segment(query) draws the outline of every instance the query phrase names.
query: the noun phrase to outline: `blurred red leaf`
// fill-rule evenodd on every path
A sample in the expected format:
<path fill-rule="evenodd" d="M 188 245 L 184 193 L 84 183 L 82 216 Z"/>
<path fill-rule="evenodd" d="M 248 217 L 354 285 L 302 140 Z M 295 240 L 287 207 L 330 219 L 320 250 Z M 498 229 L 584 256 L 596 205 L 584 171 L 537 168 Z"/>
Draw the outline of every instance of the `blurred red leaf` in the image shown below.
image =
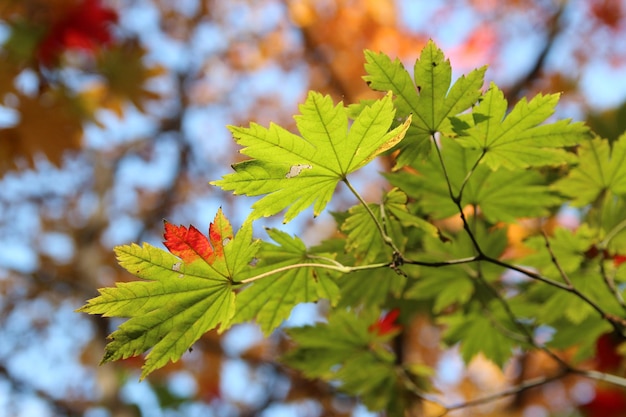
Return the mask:
<path fill-rule="evenodd" d="M 44 154 L 54 165 L 61 166 L 65 151 L 80 149 L 82 142 L 82 120 L 89 116 L 85 112 L 80 101 L 68 96 L 64 90 L 49 90 L 37 97 L 30 97 L 25 95 L 17 94 L 19 104 L 15 109 L 20 113 L 20 122 L 14 126 L 0 129 L 0 173 L 20 166 L 19 160 L 24 160 L 29 166 L 34 166 L 34 162 L 38 154 Z"/>
<path fill-rule="evenodd" d="M 623 417 L 626 409 L 626 390 L 615 388 L 597 388 L 594 399 L 590 402 L 580 407 L 588 417 Z"/>
<path fill-rule="evenodd" d="M 596 356 L 595 358 L 597 369 L 601 371 L 615 372 L 619 367 L 623 359 L 622 355 L 619 354 L 617 350 L 618 347 L 624 339 L 618 335 L 613 333 L 605 333 L 596 341 Z"/>
<path fill-rule="evenodd" d="M 400 310 L 396 308 L 391 310 L 383 316 L 375 323 L 371 325 L 368 329 L 369 333 L 374 333 L 381 336 L 402 330 L 402 325 L 395 323 L 400 314 Z"/>
<path fill-rule="evenodd" d="M 614 0 L 592 0 L 590 6 L 591 13 L 594 17 L 605 25 L 613 29 L 617 29 L 624 14 L 622 2 Z"/>
<path fill-rule="evenodd" d="M 62 19 L 52 26 L 48 33 L 43 39 L 39 46 L 38 57 L 41 63 L 45 65 L 52 65 L 62 52 L 69 49 L 79 49 L 89 52 L 95 51 L 99 46 L 111 43 L 112 38 L 109 26 L 117 21 L 117 13 L 112 9 L 102 6 L 99 0 L 84 0 L 66 14 Z"/>

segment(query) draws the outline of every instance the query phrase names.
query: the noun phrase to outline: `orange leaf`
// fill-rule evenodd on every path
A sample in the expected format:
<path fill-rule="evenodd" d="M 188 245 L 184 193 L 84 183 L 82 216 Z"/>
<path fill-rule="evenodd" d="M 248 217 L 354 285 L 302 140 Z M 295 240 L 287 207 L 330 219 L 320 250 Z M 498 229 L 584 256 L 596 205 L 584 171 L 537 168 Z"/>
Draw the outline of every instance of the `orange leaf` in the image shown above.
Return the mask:
<path fill-rule="evenodd" d="M 187 228 L 184 226 L 176 226 L 170 223 L 165 222 L 164 244 L 171 253 L 181 258 L 186 263 L 190 263 L 198 259 L 204 259 L 207 263 L 212 264 L 215 258 L 215 254 L 206 236 L 193 226 Z"/>
<path fill-rule="evenodd" d="M 44 154 L 53 164 L 60 165 L 65 151 L 80 148 L 82 140 L 82 120 L 88 116 L 84 111 L 80 102 L 67 96 L 65 92 L 60 90 L 46 91 L 38 97 L 30 97 L 16 94 L 20 104 L 14 109 L 20 113 L 20 121 L 14 126 L 0 130 L 0 175 L 5 170 L 15 168 L 19 165 L 18 161 L 22 159 L 32 166 L 37 154 Z"/>
<path fill-rule="evenodd" d="M 190 263 L 200 259 L 205 260 L 208 264 L 213 265 L 216 259 L 224 258 L 224 244 L 229 240 L 233 239 L 233 232 L 232 227 L 220 209 L 216 215 L 214 221 L 210 225 L 208 238 L 192 225 L 188 228 L 184 226 L 177 226 L 165 221 L 164 244 L 171 253 L 179 257 L 186 263 Z"/>

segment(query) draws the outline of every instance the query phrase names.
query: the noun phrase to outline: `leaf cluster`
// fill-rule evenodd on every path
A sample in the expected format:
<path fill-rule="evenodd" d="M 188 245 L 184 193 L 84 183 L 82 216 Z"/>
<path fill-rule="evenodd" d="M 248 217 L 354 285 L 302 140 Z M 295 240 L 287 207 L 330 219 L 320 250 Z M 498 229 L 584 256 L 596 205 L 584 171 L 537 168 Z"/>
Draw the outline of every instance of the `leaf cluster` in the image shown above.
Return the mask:
<path fill-rule="evenodd" d="M 80 310 L 86 313 L 128 318 L 111 336 L 103 362 L 139 355 L 150 349 L 142 377 L 176 359 L 208 330 L 219 327 L 220 332 L 239 322 L 256 321 L 266 335 L 277 330 L 296 304 L 326 299 L 331 312 L 326 322 L 287 331 L 295 346 L 284 357 L 285 363 L 309 376 L 334 383 L 345 392 L 359 397 L 367 407 L 400 416 L 413 401 L 422 401 L 429 386 L 424 364 L 407 363 L 394 342 L 418 315 L 428 315 L 443 328 L 443 341 L 449 346 L 457 345 L 466 363 L 480 354 L 502 367 L 518 352 L 540 350 L 550 354 L 564 372 L 583 372 L 562 361 L 552 350 L 577 347 L 577 360 L 593 355 L 595 340 L 606 331 L 624 332 L 626 325 L 626 267 L 616 260 L 626 253 L 626 134 L 612 143 L 594 136 L 583 123 L 552 119 L 559 97 L 555 94 L 539 95 L 511 106 L 495 83 L 483 91 L 485 68 L 475 70 L 453 82 L 450 63 L 433 42 L 429 42 L 415 63 L 412 77 L 400 61 L 366 50 L 365 82 L 384 94 L 380 99 L 347 106 L 312 91 L 296 116 L 297 133 L 278 126 L 229 127 L 246 160 L 233 165 L 234 172 L 211 183 L 239 195 L 259 196 L 248 219 L 236 234 L 220 209 L 206 236 L 194 228 L 165 224 L 165 250 L 147 244 L 116 247 L 120 265 L 142 280 L 103 289 Z M 310 249 L 297 237 L 275 229 L 266 230 L 271 241 L 253 240 L 252 225 L 258 218 L 284 213 L 286 223 L 311 206 L 315 217 L 326 208 L 340 182 L 354 195 L 356 204 L 345 212 L 334 213 L 338 236 Z M 377 202 L 365 202 L 348 177 L 381 154 L 395 159 L 394 169 L 385 175 L 391 186 Z M 523 217 L 545 224 L 566 205 L 582 208 L 577 230 L 562 227 L 530 229 L 525 240 L 514 245 L 510 229 Z M 398 326 L 376 326 L 378 316 L 393 309 L 401 311 Z M 553 336 L 546 342 L 538 342 L 537 333 L 548 326 Z"/>

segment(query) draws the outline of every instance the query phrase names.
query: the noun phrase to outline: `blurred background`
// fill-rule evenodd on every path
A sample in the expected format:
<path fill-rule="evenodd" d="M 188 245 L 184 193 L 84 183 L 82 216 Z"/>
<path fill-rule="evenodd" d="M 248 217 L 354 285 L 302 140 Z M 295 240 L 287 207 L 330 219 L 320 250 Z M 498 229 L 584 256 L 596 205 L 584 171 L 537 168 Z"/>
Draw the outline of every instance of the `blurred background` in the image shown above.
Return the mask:
<path fill-rule="evenodd" d="M 488 63 L 487 80 L 500 84 L 511 102 L 538 92 L 563 92 L 558 116 L 587 121 L 599 135 L 614 140 L 626 127 L 626 3 L 618 0 L 0 0 L 0 417 L 27 416 L 363 416 L 370 415 L 356 400 L 340 395 L 332 385 L 304 380 L 275 361 L 287 345 L 280 331 L 265 340 L 253 324 L 239 325 L 221 336 L 209 332 L 179 361 L 138 382 L 141 357 L 98 367 L 108 335 L 120 322 L 73 312 L 102 287 L 132 278 L 117 267 L 112 251 L 114 245 L 146 241 L 160 246 L 163 218 L 177 224 L 192 224 L 204 231 L 220 205 L 237 228 L 246 216 L 252 200 L 223 193 L 207 183 L 228 172 L 239 155 L 225 126 L 275 122 L 291 129 L 298 104 L 311 88 L 348 103 L 375 96 L 363 81 L 363 48 L 384 52 L 411 67 L 429 37 L 449 56 L 456 76 Z M 406 351 L 438 370 L 434 383 L 451 403 L 496 391 L 522 377 L 544 374 L 547 361 L 540 357 L 526 357 L 504 374 L 481 359 L 464 368 L 454 350 L 441 351 L 436 327 L 419 318 L 408 331 Z M 626 404 L 618 395 L 601 404 L 602 389 L 579 381 L 561 381 L 530 392 L 451 415 L 547 417 L 562 416 L 619 417 L 611 411 Z M 333 233 L 335 223 L 328 214 L 314 220 L 309 212 L 283 228 L 313 245 Z M 375 171 L 388 168 L 379 163 L 356 180 L 363 194 L 378 197 L 382 184 Z M 298 306 L 285 326 L 313 321 L 318 313 L 315 305 Z M 356 202 L 341 194 L 331 209 L 345 208 Z M 261 221 L 254 229 L 263 238 L 261 225 L 280 226 L 280 218 Z"/>

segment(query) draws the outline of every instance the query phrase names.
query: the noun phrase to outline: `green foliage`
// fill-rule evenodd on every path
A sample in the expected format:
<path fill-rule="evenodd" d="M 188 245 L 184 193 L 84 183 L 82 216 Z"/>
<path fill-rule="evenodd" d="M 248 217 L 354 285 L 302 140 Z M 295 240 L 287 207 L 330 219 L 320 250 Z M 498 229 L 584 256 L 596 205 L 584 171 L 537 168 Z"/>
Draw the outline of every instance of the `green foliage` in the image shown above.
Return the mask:
<path fill-rule="evenodd" d="M 578 206 L 583 206 L 594 202 L 600 194 L 609 191 L 615 195 L 626 196 L 626 134 L 623 135 L 611 146 L 607 140 L 598 138 L 581 143 L 578 152 L 578 166 L 570 172 L 567 176 L 556 183 L 554 188 L 573 199 L 572 204 Z"/>
<path fill-rule="evenodd" d="M 342 389 L 349 394 L 358 395 L 366 405 L 373 409 L 403 409 L 398 402 L 403 402 L 402 388 L 398 379 L 399 371 L 395 365 L 395 355 L 385 346 L 390 336 L 377 334 L 369 329 L 370 325 L 375 322 L 376 316 L 369 312 L 364 312 L 357 316 L 351 312 L 339 310 L 330 316 L 327 323 L 290 329 L 287 334 L 300 346 L 288 353 L 283 359 L 286 364 L 300 370 L 308 377 L 340 382 Z"/>
<path fill-rule="evenodd" d="M 493 82 L 476 107 L 472 110 L 471 117 L 454 118 L 453 123 L 455 130 L 459 135 L 457 142 L 466 148 L 482 150 L 484 157 L 481 161 L 486 164 L 493 170 L 502 167 L 513 169 L 551 165 L 560 165 L 574 161 L 575 157 L 560 148 L 578 145 L 581 140 L 588 138 L 588 129 L 580 122 L 572 124 L 567 120 L 560 120 L 554 123 L 541 125 L 553 112 L 558 100 L 558 94 L 538 95 L 529 101 L 524 98 L 516 104 L 509 114 L 506 114 L 508 104 L 502 92 Z"/>
<path fill-rule="evenodd" d="M 365 68 L 368 74 L 364 78 L 372 89 L 385 92 L 391 90 L 396 97 L 394 101 L 399 116 L 414 115 L 405 141 L 400 145 L 401 153 L 397 161 L 398 168 L 409 164 L 430 149 L 430 137 L 437 132 L 451 133 L 452 128 L 448 117 L 456 115 L 470 108 L 480 98 L 480 92 L 486 67 L 473 71 L 469 74 L 460 78 L 450 87 L 452 72 L 449 60 L 445 59 L 443 52 L 431 40 L 422 52 L 414 67 L 414 82 L 399 60 L 392 61 L 388 56 L 370 51 L 365 52 L 366 63 Z"/>
<path fill-rule="evenodd" d="M 244 147 L 240 152 L 252 158 L 232 166 L 236 173 L 226 175 L 222 180 L 211 182 L 223 189 L 250 196 L 267 195 L 252 205 L 251 219 L 273 215 L 288 207 L 284 221 L 289 222 L 301 211 L 313 204 L 314 216 L 318 216 L 330 200 L 338 182 L 344 180 L 348 174 L 359 169 L 379 154 L 392 147 L 404 137 L 410 118 L 402 125 L 389 131 L 395 114 L 390 95 L 365 108 L 353 122 L 349 130 L 347 111 L 341 103 L 335 106 L 330 97 L 311 92 L 306 101 L 300 108 L 302 114 L 296 117 L 297 126 L 302 136 L 297 136 L 274 124 L 270 125 L 269 130 L 253 123 L 249 128 L 229 127 L 237 142 Z"/>
<path fill-rule="evenodd" d="M 266 335 L 278 329 L 297 303 L 328 300 L 329 321 L 286 331 L 294 344 L 283 361 L 308 377 L 324 380 L 362 401 L 372 410 L 386 410 L 389 415 L 403 415 L 406 407 L 425 398 L 429 387 L 425 364 L 406 363 L 397 339 L 415 316 L 426 315 L 443 328 L 443 343 L 456 346 L 467 363 L 479 354 L 503 367 L 516 351 L 528 352 L 541 350 L 558 359 L 552 350 L 576 348 L 576 361 L 593 354 L 596 338 L 610 330 L 623 333 L 626 326 L 626 265 L 623 257 L 626 253 L 626 135 L 611 143 L 594 137 L 584 125 L 566 120 L 545 121 L 554 116 L 558 95 L 539 95 L 510 107 L 501 90 L 493 84 L 482 94 L 484 67 L 451 82 L 451 64 L 431 41 L 415 63 L 413 80 L 398 60 L 366 50 L 366 82 L 386 96 L 345 107 L 318 93 L 310 93 L 296 118 L 299 136 L 279 126 L 229 127 L 248 159 L 233 166 L 235 172 L 211 183 L 238 194 L 263 197 L 252 205 L 253 212 L 236 236 L 220 210 L 206 236 L 194 228 L 164 224 L 167 252 L 147 244 L 116 247 L 120 265 L 142 280 L 100 290 L 100 296 L 88 301 L 80 311 L 129 319 L 112 334 L 103 362 L 139 355 L 149 349 L 143 376 L 171 361 L 176 361 L 204 332 L 217 327 L 223 331 L 235 323 L 255 321 Z M 343 181 L 358 203 L 346 211 L 333 213 L 338 226 L 335 237 L 309 249 L 299 238 L 274 229 L 267 230 L 271 243 L 252 240 L 252 221 L 283 212 L 286 223 L 311 205 L 315 217 L 328 205 L 339 182 Z M 366 202 L 347 177 L 386 151 L 394 151 L 395 169 L 384 175 L 393 187 L 378 201 Z M 514 240 L 515 225 L 522 217 L 544 225 L 565 205 L 582 207 L 578 228 L 529 228 L 524 243 Z M 618 378 L 581 371 L 559 361 L 565 371 L 620 383 Z M 539 343 L 537 334 L 549 328 L 551 337 Z"/>
<path fill-rule="evenodd" d="M 209 239 L 196 239 L 198 234 L 181 226 L 168 228 L 177 236 L 166 241 L 177 256 L 148 244 L 117 247 L 115 251 L 121 266 L 144 281 L 118 283 L 116 287 L 100 289 L 100 296 L 90 300 L 79 311 L 111 317 L 130 318 L 109 336 L 112 340 L 107 346 L 102 363 L 138 355 L 152 348 L 146 359 L 142 377 L 172 361 L 178 360 L 186 350 L 206 332 L 220 325 L 222 330 L 226 329 L 235 312 L 235 296 L 233 288 L 239 274 L 245 275 L 248 263 L 254 255 L 258 245 L 251 242 L 253 228 L 247 223 L 234 238 L 227 220 L 219 210 L 211 227 L 211 247 L 203 243 Z M 208 247 L 211 257 L 197 255 L 207 253 Z"/>
<path fill-rule="evenodd" d="M 238 294 L 236 304 L 236 315 L 232 323 L 256 320 L 259 324 L 264 333 L 268 334 L 281 324 L 290 314 L 292 307 L 302 302 L 315 302 L 322 298 L 330 300 L 334 304 L 338 300 L 339 290 L 334 278 L 330 276 L 328 271 L 313 267 L 309 268 L 302 267 L 285 270 L 270 278 L 256 281 L 250 284 Z M 267 242 L 262 243 L 258 256 L 260 260 L 255 269 L 255 274 L 265 273 L 296 265 L 313 265 L 321 259 L 333 257 L 334 255 L 325 253 L 315 254 L 309 253 L 301 240 L 278 230 L 270 229 L 267 233 L 278 245 Z"/>

